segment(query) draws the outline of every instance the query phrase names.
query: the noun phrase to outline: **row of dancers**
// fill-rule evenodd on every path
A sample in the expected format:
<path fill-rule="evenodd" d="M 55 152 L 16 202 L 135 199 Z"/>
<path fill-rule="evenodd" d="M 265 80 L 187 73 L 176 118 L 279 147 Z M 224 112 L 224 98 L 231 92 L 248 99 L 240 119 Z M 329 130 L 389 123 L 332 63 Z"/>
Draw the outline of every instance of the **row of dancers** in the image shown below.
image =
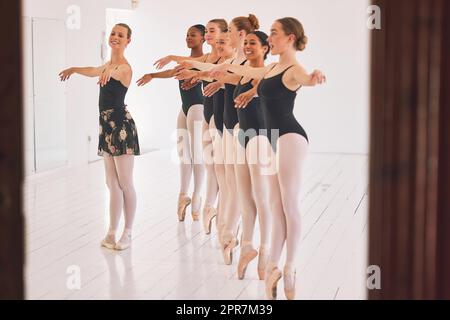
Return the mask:
<path fill-rule="evenodd" d="M 237 267 L 238 278 L 244 280 L 248 264 L 258 257 L 257 270 L 259 278 L 265 281 L 266 297 L 276 299 L 278 281 L 283 277 L 286 299 L 294 299 L 296 278 L 295 263 L 299 253 L 300 231 L 300 190 L 303 168 L 308 148 L 308 138 L 305 131 L 295 118 L 293 112 L 297 91 L 303 86 L 314 86 L 327 80 L 321 71 L 307 72 L 297 61 L 296 52 L 305 49 L 307 41 L 302 24 L 296 18 L 288 17 L 276 20 L 271 27 L 270 36 L 259 30 L 259 20 L 251 13 L 248 17 L 235 17 L 229 24 L 223 19 L 212 19 L 205 25 L 194 25 L 187 30 L 186 43 L 191 52 L 189 56 L 169 55 L 155 62 L 157 70 L 174 61 L 178 64 L 174 68 L 146 74 L 137 81 L 137 86 L 142 86 L 157 78 L 178 78 L 182 105 L 177 120 L 178 139 L 177 144 L 180 161 L 180 188 L 177 213 L 179 221 L 185 221 L 188 205 L 194 221 L 200 221 L 200 211 L 206 235 L 211 233 L 214 219 L 225 265 L 232 264 L 234 251 L 240 244 L 240 254 Z M 132 70 L 123 53 L 131 40 L 132 31 L 128 25 L 119 22 L 110 33 L 111 61 L 99 67 L 69 68 L 60 73 L 61 80 L 65 81 L 74 73 L 97 78 L 100 86 L 99 107 L 99 143 L 98 154 L 104 158 L 107 185 L 110 192 L 110 227 L 101 245 L 111 249 L 123 250 L 130 247 L 132 226 L 136 209 L 136 194 L 133 182 L 134 156 L 140 154 L 136 125 L 124 102 L 127 90 L 131 83 Z M 120 238 L 116 243 L 116 234 L 123 208 L 126 226 Z M 259 223 L 259 245 L 255 248 L 253 239 L 257 219 Z M 286 259 L 282 273 L 278 267 L 284 246 L 286 246 Z M 279 62 L 268 64 L 264 63 L 269 53 L 279 57 Z M 190 181 L 194 178 L 193 194 L 189 197 Z M 210 52 L 205 54 L 203 48 L 205 41 L 210 47 Z M 206 173 L 206 194 L 201 196 Z M 203 130 L 195 130 L 197 124 L 201 124 Z M 242 230 L 238 240 L 240 226 Z"/>

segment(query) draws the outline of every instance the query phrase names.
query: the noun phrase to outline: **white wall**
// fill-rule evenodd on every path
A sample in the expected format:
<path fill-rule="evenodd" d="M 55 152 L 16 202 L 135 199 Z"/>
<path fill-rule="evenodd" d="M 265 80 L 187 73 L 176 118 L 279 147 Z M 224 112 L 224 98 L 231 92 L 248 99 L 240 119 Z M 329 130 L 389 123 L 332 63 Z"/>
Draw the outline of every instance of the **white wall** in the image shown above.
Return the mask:
<path fill-rule="evenodd" d="M 295 16 L 303 23 L 309 42 L 306 51 L 299 54 L 299 59 L 308 70 L 319 68 L 326 73 L 329 82 L 323 87 L 301 89 L 295 111 L 297 118 L 307 131 L 311 141 L 311 151 L 362 153 L 368 153 L 368 135 L 369 33 L 366 25 L 368 0 L 269 0 L 232 0 L 214 3 L 210 2 L 207 6 L 199 7 L 199 2 L 191 2 L 172 0 L 159 1 L 141 0 L 140 6 L 130 15 L 128 22 L 133 30 L 133 38 L 126 55 L 134 70 L 134 79 L 126 100 L 137 124 L 142 148 L 172 148 L 174 143 L 172 139 L 177 117 L 181 104 L 176 80 L 156 80 L 145 87 L 138 89 L 134 83 L 142 74 L 155 70 L 152 65 L 155 60 L 168 54 L 188 54 L 185 44 L 185 33 L 188 27 L 197 23 L 204 23 L 213 18 L 224 18 L 229 20 L 236 16 L 254 13 L 261 20 L 261 30 L 268 31 L 274 19 L 286 16 Z M 105 28 L 105 8 L 131 9 L 131 0 L 25 0 L 23 15 L 29 17 L 39 17 L 67 19 L 67 6 L 74 4 L 81 8 L 81 30 L 67 30 L 67 66 L 99 65 L 101 61 L 100 51 L 102 34 Z M 98 89 L 94 80 L 75 76 L 67 84 L 68 149 L 69 165 L 79 165 L 96 158 L 98 123 Z M 88 144 L 88 135 L 92 136 L 92 143 Z M 210 49 L 205 45 L 205 53 Z"/>
<path fill-rule="evenodd" d="M 198 23 L 204 23 L 213 18 L 226 18 L 229 22 L 233 17 L 253 13 L 261 20 L 261 30 L 268 32 L 274 19 L 289 16 L 297 17 L 303 24 L 309 40 L 306 50 L 298 55 L 300 61 L 309 70 L 320 68 L 327 74 L 328 82 L 324 87 L 305 88 L 300 91 L 295 110 L 296 117 L 308 133 L 312 151 L 323 152 L 368 153 L 369 117 L 369 32 L 366 26 L 368 0 L 276 0 L 229 0 L 213 7 L 213 3 L 207 6 L 189 5 L 186 1 L 166 0 L 164 1 L 141 1 L 141 5 L 133 13 L 130 20 L 134 29 L 133 41 L 128 50 L 128 56 L 133 65 L 136 79 L 143 74 L 154 70 L 152 65 L 155 60 L 168 54 L 186 55 L 188 51 L 185 46 L 185 32 L 189 26 Z M 159 147 L 166 147 L 170 144 L 177 113 L 181 105 L 176 80 L 156 80 L 143 88 L 132 87 L 128 99 L 137 119 L 143 143 Z M 209 46 L 205 46 L 205 52 L 209 50 Z"/>

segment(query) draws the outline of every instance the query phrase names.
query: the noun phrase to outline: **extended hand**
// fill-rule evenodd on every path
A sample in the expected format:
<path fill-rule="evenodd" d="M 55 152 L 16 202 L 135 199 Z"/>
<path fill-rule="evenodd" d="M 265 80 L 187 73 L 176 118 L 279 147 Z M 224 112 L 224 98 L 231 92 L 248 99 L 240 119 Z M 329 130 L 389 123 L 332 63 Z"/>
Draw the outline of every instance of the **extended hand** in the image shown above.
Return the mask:
<path fill-rule="evenodd" d="M 181 85 L 181 88 L 184 90 L 189 90 L 197 85 L 198 82 L 192 82 L 192 79 L 188 79 L 188 80 L 183 81 Z"/>
<path fill-rule="evenodd" d="M 156 64 L 156 69 L 161 69 L 172 61 L 171 57 L 169 55 L 158 60 L 153 64 L 155 66 Z"/>
<path fill-rule="evenodd" d="M 104 86 L 108 83 L 111 78 L 111 70 L 104 69 L 100 76 L 99 75 L 99 79 L 97 83 L 98 84 L 103 87 Z"/>
<path fill-rule="evenodd" d="M 247 107 L 248 103 L 254 98 L 254 92 L 250 91 L 245 92 L 236 97 L 235 101 L 234 99 L 236 109 L 237 108 L 243 108 Z"/>
<path fill-rule="evenodd" d="M 138 86 L 143 86 L 151 81 L 152 81 L 153 77 L 151 74 L 146 74 L 138 80 L 136 81 L 138 82 L 136 82 Z"/>
<path fill-rule="evenodd" d="M 219 82 L 215 82 L 208 84 L 204 89 L 204 96 L 209 97 L 213 96 L 221 87 L 223 85 Z"/>
<path fill-rule="evenodd" d="M 191 70 L 184 69 L 176 73 L 175 78 L 175 79 L 179 80 L 183 80 L 190 79 L 196 75 L 196 72 Z"/>
<path fill-rule="evenodd" d="M 73 73 L 74 73 L 73 68 L 69 68 L 65 70 L 64 70 L 59 73 L 60 81 L 64 81 L 68 80 Z"/>
<path fill-rule="evenodd" d="M 314 70 L 314 72 L 312 74 L 312 80 L 313 84 L 322 84 L 326 82 L 326 76 L 319 70 Z"/>
<path fill-rule="evenodd" d="M 222 77 L 226 75 L 227 71 L 227 66 L 224 64 L 216 66 L 211 69 L 209 74 L 211 78 L 215 78 L 214 79 Z"/>
<path fill-rule="evenodd" d="M 185 69 L 192 69 L 193 67 L 192 63 L 187 61 L 183 61 L 179 63 L 175 68 L 175 69 L 177 72 L 181 71 Z"/>

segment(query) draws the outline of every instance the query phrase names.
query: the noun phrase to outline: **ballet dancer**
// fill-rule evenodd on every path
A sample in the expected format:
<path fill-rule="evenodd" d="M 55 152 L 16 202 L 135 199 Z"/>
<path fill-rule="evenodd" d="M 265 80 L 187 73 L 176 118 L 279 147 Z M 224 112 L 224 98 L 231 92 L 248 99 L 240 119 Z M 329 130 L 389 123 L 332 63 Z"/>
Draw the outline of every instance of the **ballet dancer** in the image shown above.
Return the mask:
<path fill-rule="evenodd" d="M 140 151 L 136 126 L 124 102 L 125 97 L 132 78 L 132 68 L 124 56 L 124 52 L 131 40 L 132 31 L 128 25 L 121 23 L 114 25 L 109 38 L 109 45 L 112 49 L 110 61 L 99 67 L 68 68 L 59 74 L 61 81 L 67 81 L 73 73 L 89 77 L 99 77 L 98 83 L 100 87 L 99 104 L 100 118 L 98 155 L 103 156 L 105 167 L 106 181 L 110 194 L 110 224 L 106 237 L 102 240 L 101 245 L 109 249 L 123 250 L 130 247 L 132 239 L 132 229 L 136 208 L 136 194 L 133 181 L 134 156 L 139 155 Z M 123 207 L 125 218 L 125 226 L 121 237 L 116 244 L 115 238 Z"/>
<path fill-rule="evenodd" d="M 203 148 L 204 162 L 207 173 L 207 185 L 205 198 L 205 202 L 202 215 L 205 234 L 211 234 L 212 221 L 223 206 L 220 205 L 222 201 L 218 196 L 219 186 L 215 170 L 213 155 L 213 136 L 216 130 L 212 130 L 214 109 L 213 104 L 213 94 L 220 89 L 221 84 L 217 82 L 211 83 L 212 79 L 208 78 L 203 82 L 204 104 L 204 119 L 202 127 L 203 135 Z M 220 34 L 227 31 L 227 22 L 223 19 L 212 19 L 207 23 L 205 37 L 207 44 L 211 46 L 211 52 L 203 56 L 192 59 L 191 57 L 170 55 L 157 60 L 154 64 L 158 70 L 171 62 L 180 62 L 188 59 L 200 62 L 213 63 L 217 63 L 220 58 L 216 45 L 217 40 Z M 218 208 L 216 211 L 215 202 L 218 197 Z M 218 223 L 218 217 L 215 222 Z"/>
<path fill-rule="evenodd" d="M 263 111 L 269 139 L 275 152 L 277 168 L 277 174 L 269 177 L 269 181 L 271 196 L 271 209 L 273 218 L 271 243 L 269 261 L 266 268 L 265 285 L 266 296 L 270 299 L 275 299 L 277 295 L 277 283 L 283 276 L 285 294 L 288 300 L 295 299 L 295 289 L 296 275 L 295 266 L 300 238 L 300 208 L 299 201 L 303 167 L 308 148 L 308 138 L 304 130 L 295 118 L 293 112 L 294 104 L 298 89 L 303 86 L 313 86 L 324 83 L 326 79 L 321 71 L 316 70 L 312 73 L 308 73 L 298 62 L 296 56 L 296 51 L 304 51 L 307 41 L 302 24 L 295 18 L 287 17 L 275 21 L 271 28 L 269 42 L 272 55 L 279 55 L 279 62 L 260 68 L 223 64 L 214 68 L 211 73 L 215 76 L 230 71 L 254 79 L 260 79 L 257 91 L 260 98 L 261 107 Z M 277 268 L 284 245 L 286 243 L 286 261 L 283 273 Z"/>
<path fill-rule="evenodd" d="M 249 263 L 258 256 L 257 272 L 260 279 L 264 280 L 267 262 L 270 236 L 270 209 L 267 177 L 263 172 L 266 163 L 262 158 L 259 148 L 271 149 L 264 134 L 265 126 L 259 98 L 256 93 L 259 80 L 241 77 L 234 93 L 235 105 L 239 122 L 238 141 L 236 148 L 238 158 L 236 162 L 237 191 L 242 211 L 242 229 L 239 260 L 237 268 L 238 278 L 243 280 Z M 268 36 L 264 32 L 256 31 L 248 33 L 244 42 L 244 50 L 249 66 L 255 68 L 264 67 L 264 62 L 269 52 Z M 259 252 L 253 248 L 253 235 L 257 215 L 259 220 L 260 238 Z M 244 154 L 241 160 L 240 154 Z"/>
<path fill-rule="evenodd" d="M 187 207 L 192 203 L 191 214 L 194 221 L 198 221 L 202 200 L 200 194 L 203 185 L 204 175 L 204 169 L 202 151 L 202 138 L 196 129 L 196 124 L 203 124 L 203 105 L 204 101 L 201 84 L 198 83 L 191 85 L 187 82 L 180 80 L 179 86 L 182 103 L 182 107 L 177 118 L 178 153 L 180 160 L 180 187 L 177 213 L 179 221 L 184 221 Z M 203 50 L 203 44 L 205 41 L 205 26 L 198 24 L 187 29 L 186 42 L 187 46 L 191 51 L 190 58 L 204 57 Z M 143 86 L 156 78 L 173 78 L 176 72 L 174 69 L 159 72 L 146 74 L 137 81 L 137 86 Z M 192 174 L 194 178 L 194 187 L 192 198 L 187 197 Z"/>
<path fill-rule="evenodd" d="M 219 129 L 222 134 L 222 151 L 224 163 L 226 183 L 227 190 L 236 190 L 237 188 L 235 168 L 237 164 L 236 159 L 237 159 L 235 150 L 237 143 L 236 144 L 235 132 L 239 129 L 237 114 L 233 96 L 236 85 L 240 78 L 239 76 L 229 76 L 218 79 L 225 84 L 224 97 L 223 130 Z M 232 264 L 233 250 L 238 244 L 237 236 L 238 230 L 237 230 L 241 211 L 239 207 L 239 201 L 235 192 L 228 192 L 227 197 L 223 228 L 219 228 L 219 238 L 222 245 L 222 251 L 225 264 Z M 247 17 L 237 17 L 232 20 L 229 26 L 229 38 L 230 44 L 235 52 L 232 58 L 224 62 L 239 65 L 245 63 L 245 56 L 243 47 L 245 36 L 259 27 L 258 19 L 252 14 Z M 197 68 L 205 72 L 212 68 L 213 65 L 201 63 L 193 61 L 185 61 L 187 64 L 192 63 Z M 178 67 L 180 76 L 186 77 L 189 73 L 184 70 L 182 61 Z"/>

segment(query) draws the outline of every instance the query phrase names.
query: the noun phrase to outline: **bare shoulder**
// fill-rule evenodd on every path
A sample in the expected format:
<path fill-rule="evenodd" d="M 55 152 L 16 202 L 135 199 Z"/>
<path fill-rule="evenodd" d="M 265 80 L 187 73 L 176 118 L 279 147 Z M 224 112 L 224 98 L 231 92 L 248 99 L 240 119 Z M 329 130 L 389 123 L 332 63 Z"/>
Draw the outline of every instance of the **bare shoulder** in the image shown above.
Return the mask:
<path fill-rule="evenodd" d="M 284 78 L 286 82 L 290 83 L 295 85 L 297 81 L 295 80 L 298 79 L 298 78 L 308 74 L 306 70 L 303 66 L 299 64 L 295 64 L 285 72 Z"/>
<path fill-rule="evenodd" d="M 132 69 L 131 65 L 127 62 L 119 66 L 122 72 L 127 73 L 132 73 Z"/>
<path fill-rule="evenodd" d="M 294 91 L 298 90 L 298 86 L 302 85 L 303 80 L 302 79 L 307 75 L 307 71 L 306 70 L 303 66 L 299 64 L 296 64 L 287 70 L 282 79 L 283 82 L 286 87 L 291 90 Z"/>
<path fill-rule="evenodd" d="M 288 69 L 288 73 L 290 70 L 290 73 L 295 74 L 299 74 L 297 73 L 303 74 L 307 74 L 307 72 L 305 68 L 301 65 L 299 64 L 295 64 L 289 71 Z"/>

